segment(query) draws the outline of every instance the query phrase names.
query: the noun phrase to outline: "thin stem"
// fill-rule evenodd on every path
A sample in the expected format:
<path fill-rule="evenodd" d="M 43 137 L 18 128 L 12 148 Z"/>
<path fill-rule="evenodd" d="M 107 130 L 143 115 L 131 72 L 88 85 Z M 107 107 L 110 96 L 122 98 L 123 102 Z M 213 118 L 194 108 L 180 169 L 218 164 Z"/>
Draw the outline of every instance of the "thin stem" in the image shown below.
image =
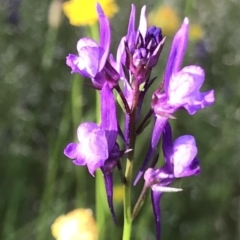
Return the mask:
<path fill-rule="evenodd" d="M 143 120 L 136 130 L 136 135 L 138 135 L 143 131 L 146 126 L 146 124 L 148 120 L 151 116 L 153 112 L 152 108 L 151 110 L 150 108 L 149 112 L 148 112 Z"/>
<path fill-rule="evenodd" d="M 106 212 L 107 208 L 106 204 L 107 202 L 106 198 L 104 180 L 103 175 L 101 171 L 97 169 L 96 174 L 95 194 L 96 214 L 96 220 L 98 225 L 99 233 L 99 239 L 104 239 L 104 230 L 106 218 Z M 98 91 L 96 91 L 96 115 L 97 123 L 100 123 L 100 95 Z"/>
<path fill-rule="evenodd" d="M 133 209 L 133 213 L 132 218 L 133 219 L 136 217 L 142 206 L 144 202 L 145 196 L 147 192 L 148 188 L 149 187 L 145 184 L 139 197 Z"/>
<path fill-rule="evenodd" d="M 119 97 L 120 96 L 123 103 L 125 107 L 125 110 L 127 114 L 130 114 L 131 110 L 130 109 L 127 101 L 120 87 L 118 86 L 115 87 L 116 91 L 119 93 Z"/>
<path fill-rule="evenodd" d="M 134 108 L 132 112 L 129 116 L 130 117 L 129 128 L 129 137 L 130 141 L 129 144 L 129 148 L 133 150 L 127 153 L 127 161 L 126 166 L 125 175 L 127 182 L 124 186 L 124 195 L 123 199 L 124 215 L 124 223 L 123 236 L 122 240 L 130 240 L 131 238 L 132 221 L 131 208 L 131 193 L 132 179 L 132 175 L 134 156 L 134 151 L 136 138 L 135 131 L 135 124 L 136 108 Z"/>

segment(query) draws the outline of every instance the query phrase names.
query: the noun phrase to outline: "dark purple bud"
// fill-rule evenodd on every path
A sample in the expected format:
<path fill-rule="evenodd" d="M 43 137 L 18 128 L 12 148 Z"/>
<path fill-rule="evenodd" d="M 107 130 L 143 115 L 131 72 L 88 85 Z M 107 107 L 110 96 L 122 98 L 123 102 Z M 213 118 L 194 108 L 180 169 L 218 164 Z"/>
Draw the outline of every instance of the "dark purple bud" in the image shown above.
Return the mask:
<path fill-rule="evenodd" d="M 162 192 L 155 191 L 151 191 L 151 193 L 152 205 L 155 218 L 156 234 L 156 240 L 160 240 L 161 234 L 161 220 L 160 205 L 160 201 L 162 194 Z"/>
<path fill-rule="evenodd" d="M 105 174 L 103 170 L 102 170 L 104 177 L 105 186 L 106 190 L 107 198 L 109 208 L 112 215 L 113 220 L 116 225 L 117 222 L 116 217 L 113 204 L 113 176 L 112 172 L 110 173 Z"/>

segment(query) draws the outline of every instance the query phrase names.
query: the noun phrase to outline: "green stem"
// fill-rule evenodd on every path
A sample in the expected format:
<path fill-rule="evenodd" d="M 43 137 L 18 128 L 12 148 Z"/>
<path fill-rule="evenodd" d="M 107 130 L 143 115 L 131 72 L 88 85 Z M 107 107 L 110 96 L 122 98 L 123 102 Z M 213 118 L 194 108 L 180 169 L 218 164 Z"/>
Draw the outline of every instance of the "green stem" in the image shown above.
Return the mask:
<path fill-rule="evenodd" d="M 108 208 L 106 204 L 107 202 L 106 196 L 105 189 L 104 181 L 102 173 L 100 170 L 97 170 L 96 173 L 95 196 L 96 212 L 96 220 L 98 225 L 99 231 L 99 239 L 105 239 L 104 236 L 104 230 L 106 219 L 106 214 L 108 210 L 107 211 Z M 100 123 L 101 119 L 100 108 L 100 95 L 98 91 L 96 91 L 96 122 L 99 123 Z"/>
<path fill-rule="evenodd" d="M 78 74 L 73 75 L 72 86 L 71 97 L 72 109 L 72 113 L 73 131 L 74 141 L 77 141 L 76 132 L 78 127 L 81 122 L 82 116 L 82 99 L 83 81 L 82 77 Z M 84 202 L 83 195 L 81 190 L 83 190 L 85 185 L 85 169 L 80 167 L 76 167 L 75 170 L 77 183 L 76 192 L 76 207 L 81 207 L 82 203 Z"/>
<path fill-rule="evenodd" d="M 123 199 L 124 215 L 124 221 L 123 236 L 122 240 L 130 240 L 131 238 L 132 221 L 131 206 L 131 196 L 132 176 L 133 165 L 134 155 L 134 151 L 136 138 L 135 131 L 135 120 L 136 110 L 134 110 L 130 115 L 130 124 L 129 128 L 130 138 L 129 149 L 133 150 L 129 152 L 127 156 L 127 160 L 125 174 L 126 179 L 127 183 L 124 186 L 124 195 Z"/>

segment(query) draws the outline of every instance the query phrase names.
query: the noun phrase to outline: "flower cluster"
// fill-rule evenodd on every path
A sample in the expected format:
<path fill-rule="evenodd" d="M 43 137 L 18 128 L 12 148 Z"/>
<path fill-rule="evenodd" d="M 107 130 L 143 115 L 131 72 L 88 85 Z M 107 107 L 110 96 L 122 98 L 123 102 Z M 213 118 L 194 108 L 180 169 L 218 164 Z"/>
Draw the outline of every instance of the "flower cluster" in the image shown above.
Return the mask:
<path fill-rule="evenodd" d="M 113 205 L 113 171 L 117 166 L 120 170 L 126 154 L 130 164 L 136 161 L 144 161 L 133 184 L 136 185 L 139 179 L 144 176 L 145 188 L 151 188 L 153 209 L 155 217 L 157 233 L 157 239 L 160 239 L 160 199 L 163 192 L 174 192 L 182 190 L 168 186 L 176 179 L 196 175 L 200 172 L 199 160 L 196 156 L 197 150 L 195 139 L 192 135 L 181 136 L 173 141 L 169 119 L 174 118 L 173 114 L 180 109 L 184 109 L 191 115 L 204 108 L 213 104 L 214 100 L 214 91 L 200 92 L 200 89 L 204 82 L 204 71 L 201 67 L 193 65 L 181 68 L 183 58 L 187 47 L 189 27 L 189 19 L 185 18 L 180 28 L 174 37 L 164 73 L 163 81 L 153 93 L 151 104 L 144 120 L 140 122 L 139 117 L 142 112 L 142 104 L 146 95 L 150 92 L 149 88 L 156 78 L 151 77 L 152 70 L 158 62 L 165 39 L 160 28 L 153 26 L 148 28 L 145 13 L 146 7 L 144 6 L 141 11 L 138 29 L 135 28 L 135 6 L 132 5 L 127 32 L 121 40 L 115 57 L 109 53 L 111 41 L 110 24 L 100 5 L 96 5 L 100 29 L 100 41 L 97 42 L 89 38 L 81 38 L 77 44 L 78 55 L 68 54 L 66 63 L 72 71 L 90 79 L 93 87 L 101 94 L 101 123 L 86 122 L 79 125 L 77 132 L 78 142 L 68 144 L 64 150 L 64 154 L 76 165 L 86 166 L 93 177 L 96 169 L 100 168 L 104 177 L 109 206 L 114 219 L 115 215 Z M 146 121 L 152 117 L 154 121 L 153 129 L 148 151 L 144 159 L 134 159 L 134 148 L 136 140 L 146 125 Z M 121 99 L 122 109 L 125 116 L 124 129 L 122 130 L 118 121 L 114 91 L 116 91 Z M 165 161 L 163 167 L 156 167 L 158 156 L 158 146 L 162 136 L 162 150 Z M 123 140 L 125 147 L 121 150 L 117 141 L 118 136 Z M 130 184 L 127 175 L 124 184 Z"/>

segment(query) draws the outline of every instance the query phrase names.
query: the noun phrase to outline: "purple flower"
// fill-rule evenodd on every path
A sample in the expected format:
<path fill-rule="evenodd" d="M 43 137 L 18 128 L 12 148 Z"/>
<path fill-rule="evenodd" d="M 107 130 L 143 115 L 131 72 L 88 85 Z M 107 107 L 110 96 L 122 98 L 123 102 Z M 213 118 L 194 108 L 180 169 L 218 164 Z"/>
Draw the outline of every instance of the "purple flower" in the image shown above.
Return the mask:
<path fill-rule="evenodd" d="M 157 239 L 160 239 L 160 208 L 159 203 L 163 192 L 174 192 L 181 191 L 182 189 L 167 187 L 177 178 L 186 177 L 199 174 L 200 170 L 199 161 L 196 157 L 197 153 L 197 149 L 195 139 L 192 135 L 185 135 L 178 138 L 172 143 L 171 129 L 169 124 L 166 124 L 163 133 L 163 146 L 162 144 L 164 158 L 165 162 L 164 166 L 158 169 L 149 168 L 144 174 L 145 184 L 151 188 L 152 192 L 151 194 L 157 232 Z"/>
<path fill-rule="evenodd" d="M 152 135 L 151 144 L 145 160 L 134 183 L 135 185 L 142 175 L 157 146 L 161 136 L 162 131 L 169 118 L 173 118 L 172 114 L 180 108 L 185 108 L 191 116 L 197 112 L 197 111 L 213 104 L 214 100 L 214 91 L 212 90 L 205 92 L 200 92 L 200 89 L 203 84 L 205 76 L 204 71 L 201 67 L 194 65 L 188 66 L 180 70 L 181 65 L 187 45 L 188 37 L 189 22 L 187 18 L 185 18 L 181 27 L 174 37 L 166 68 L 164 80 L 164 91 L 157 90 L 153 95 L 152 100 L 152 108 L 155 114 L 155 123 Z"/>
<path fill-rule="evenodd" d="M 108 59 L 111 39 L 110 25 L 108 20 L 103 11 L 100 5 L 97 3 L 96 7 L 98 15 L 100 28 L 100 42 L 98 43 L 92 39 L 88 38 L 82 38 L 78 41 L 77 46 L 78 56 L 73 54 L 69 54 L 66 59 L 66 64 L 72 69 L 71 73 L 79 73 L 85 77 L 91 78 L 94 86 L 101 89 L 106 80 L 105 72 L 104 69 L 106 65 Z M 114 70 L 114 81 L 118 80 L 119 76 L 116 72 L 112 67 L 108 65 L 107 74 L 111 74 Z"/>
<path fill-rule="evenodd" d="M 64 154 L 69 158 L 70 158 L 75 165 L 86 165 L 90 173 L 94 176 L 94 173 L 97 168 L 101 168 L 104 175 L 106 190 L 108 198 L 108 203 L 114 219 L 115 221 L 115 216 L 113 208 L 112 200 L 113 190 L 112 173 L 113 169 L 117 164 L 121 155 L 118 144 L 116 142 L 118 131 L 117 119 L 116 110 L 115 100 L 112 91 L 111 91 L 108 83 L 106 82 L 103 86 L 101 93 L 101 124 L 99 125 L 91 122 L 87 122 L 80 124 L 77 131 L 78 143 L 69 143 L 64 150 Z"/>

